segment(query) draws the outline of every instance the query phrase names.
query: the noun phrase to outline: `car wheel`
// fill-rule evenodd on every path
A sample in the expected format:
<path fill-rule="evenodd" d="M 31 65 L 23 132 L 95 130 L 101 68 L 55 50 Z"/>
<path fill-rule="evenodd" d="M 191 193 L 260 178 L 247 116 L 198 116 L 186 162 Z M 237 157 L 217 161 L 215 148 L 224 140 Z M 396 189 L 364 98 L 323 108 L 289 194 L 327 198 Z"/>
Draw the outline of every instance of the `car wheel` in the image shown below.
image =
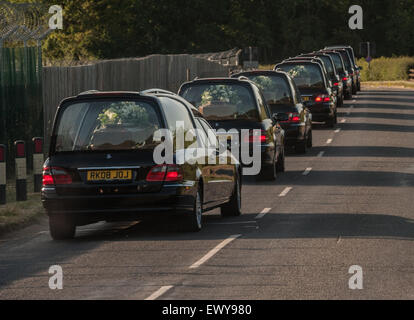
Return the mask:
<path fill-rule="evenodd" d="M 224 205 L 220 208 L 221 212 L 221 216 L 223 217 L 240 216 L 241 214 L 241 186 L 240 179 L 238 176 L 236 179 L 235 187 L 234 185 L 234 190 L 229 202 Z"/>
<path fill-rule="evenodd" d="M 197 232 L 201 230 L 202 228 L 202 200 L 200 188 L 198 188 L 197 193 L 195 197 L 194 204 L 192 212 L 185 217 L 185 230 L 191 232 Z"/>
<path fill-rule="evenodd" d="M 313 146 L 313 135 L 312 130 L 310 130 L 308 136 L 307 142 L 307 146 L 308 148 L 312 148 Z"/>
<path fill-rule="evenodd" d="M 335 116 L 330 118 L 326 121 L 326 123 L 327 127 L 332 128 L 334 128 L 335 124 Z"/>
<path fill-rule="evenodd" d="M 295 149 L 296 153 L 305 154 L 307 151 L 307 137 L 305 137 L 305 139 L 299 142 L 295 145 Z"/>
<path fill-rule="evenodd" d="M 57 240 L 62 240 L 73 239 L 75 235 L 76 231 L 76 226 L 75 222 L 72 218 L 65 214 L 51 214 L 49 217 L 49 226 L 50 232 L 52 239 Z"/>
<path fill-rule="evenodd" d="M 284 148 L 283 148 L 281 153 L 280 153 L 278 161 L 276 165 L 276 171 L 279 172 L 285 172 L 285 153 Z"/>
<path fill-rule="evenodd" d="M 357 88 L 358 87 L 354 86 L 352 88 L 352 95 L 356 95 L 357 93 Z"/>
<path fill-rule="evenodd" d="M 262 167 L 262 169 L 259 175 L 260 180 L 272 181 L 276 180 L 277 176 L 276 163 L 277 162 L 274 156 L 273 164 L 271 165 L 266 166 Z"/>

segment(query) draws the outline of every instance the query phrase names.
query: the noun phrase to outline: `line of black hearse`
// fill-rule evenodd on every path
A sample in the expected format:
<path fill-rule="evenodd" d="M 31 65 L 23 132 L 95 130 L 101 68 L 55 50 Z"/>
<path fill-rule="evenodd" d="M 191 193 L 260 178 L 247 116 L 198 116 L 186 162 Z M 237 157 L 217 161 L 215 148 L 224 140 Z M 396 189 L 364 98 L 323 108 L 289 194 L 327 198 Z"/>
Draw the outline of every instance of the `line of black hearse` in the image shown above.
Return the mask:
<path fill-rule="evenodd" d="M 48 215 L 51 237 L 57 241 L 75 237 L 76 227 L 100 221 L 125 221 L 172 216 L 183 230 L 200 231 L 203 225 L 202 213 L 219 207 L 223 217 L 239 216 L 241 212 L 243 172 L 253 164 L 244 162 L 239 148 L 234 151 L 233 146 L 247 145 L 248 155 L 257 151 L 258 157 L 252 159 L 260 162 L 257 178 L 272 181 L 285 169 L 285 149 L 291 148 L 302 154 L 312 147 L 313 122 L 323 122 L 329 127 L 334 127 L 337 121 L 337 108 L 360 89 L 360 69 L 357 65 L 351 46 L 334 46 L 281 61 L 271 70 L 253 70 L 234 73 L 228 78 L 197 79 L 183 84 L 177 94 L 159 89 L 152 89 L 141 92 L 108 92 L 90 91 L 63 100 L 57 110 L 52 133 L 49 154 L 43 169 L 42 203 Z M 170 159 L 163 162 L 155 161 L 156 153 L 160 159 Z M 173 134 L 161 135 L 162 129 Z M 184 142 L 177 146 L 184 136 Z M 166 147 L 170 141 L 173 147 Z"/>

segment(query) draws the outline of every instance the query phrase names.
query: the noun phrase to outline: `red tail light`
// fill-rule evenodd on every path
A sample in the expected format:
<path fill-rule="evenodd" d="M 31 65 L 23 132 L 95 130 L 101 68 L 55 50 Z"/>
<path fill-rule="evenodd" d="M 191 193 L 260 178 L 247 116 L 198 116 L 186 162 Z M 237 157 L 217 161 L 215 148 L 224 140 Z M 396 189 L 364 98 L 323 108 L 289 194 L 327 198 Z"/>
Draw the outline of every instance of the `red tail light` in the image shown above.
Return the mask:
<path fill-rule="evenodd" d="M 335 86 L 339 86 L 339 83 L 337 82 L 333 84 Z"/>
<path fill-rule="evenodd" d="M 72 178 L 71 176 L 65 169 L 57 167 L 47 167 L 43 168 L 43 177 L 42 182 L 43 186 L 54 185 L 65 185 L 72 184 Z"/>
<path fill-rule="evenodd" d="M 315 98 L 315 102 L 321 103 L 319 102 L 329 102 L 331 101 L 330 97 L 325 95 L 320 95 L 322 96 L 318 96 Z"/>
<path fill-rule="evenodd" d="M 348 81 L 348 77 L 343 77 L 343 81 Z"/>
<path fill-rule="evenodd" d="M 283 122 L 285 123 L 299 123 L 300 121 L 300 115 L 297 113 L 287 113 L 289 117 L 290 118 L 286 121 Z"/>
<path fill-rule="evenodd" d="M 250 134 L 245 136 L 244 138 L 244 142 L 247 143 L 265 143 L 267 142 L 267 138 L 266 133 L 264 130 L 259 130 L 261 131 L 251 131 Z"/>
<path fill-rule="evenodd" d="M 183 179 L 183 175 L 181 169 L 176 165 L 169 165 L 163 164 L 165 165 L 158 165 L 152 168 L 147 175 L 146 180 L 147 181 L 152 182 L 173 181 L 182 181 Z"/>

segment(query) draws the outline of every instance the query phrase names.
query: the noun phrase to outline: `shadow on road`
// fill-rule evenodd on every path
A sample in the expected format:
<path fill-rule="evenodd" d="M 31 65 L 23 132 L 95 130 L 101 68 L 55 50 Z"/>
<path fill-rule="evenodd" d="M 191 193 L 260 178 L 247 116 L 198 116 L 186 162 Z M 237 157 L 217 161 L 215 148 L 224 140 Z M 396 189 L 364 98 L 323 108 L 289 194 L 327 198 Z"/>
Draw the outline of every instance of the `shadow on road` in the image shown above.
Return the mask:
<path fill-rule="evenodd" d="M 401 157 L 414 158 L 414 148 L 398 147 L 374 146 L 330 146 L 328 147 L 324 146 L 322 147 L 316 147 L 312 148 L 312 152 L 316 154 L 321 151 L 325 151 L 324 157 L 391 157 L 396 158 Z"/>
<path fill-rule="evenodd" d="M 414 131 L 414 126 L 396 125 L 388 124 L 366 123 L 344 123 L 340 125 L 340 126 L 342 130 L 355 131 L 373 131 L 394 132 L 409 132 L 413 133 Z"/>
<path fill-rule="evenodd" d="M 348 114 L 344 112 L 338 112 L 338 116 L 340 117 L 361 118 L 369 118 L 382 119 L 403 120 L 414 120 L 414 114 L 394 113 L 389 113 L 367 112 L 353 112 L 350 114 Z"/>
<path fill-rule="evenodd" d="M 323 214 L 308 213 L 304 214 L 272 214 L 267 217 L 266 225 L 262 226 L 260 233 L 252 233 L 248 234 L 248 238 L 265 238 L 286 239 L 309 238 L 362 238 L 414 240 L 414 220 L 395 216 L 376 214 Z"/>

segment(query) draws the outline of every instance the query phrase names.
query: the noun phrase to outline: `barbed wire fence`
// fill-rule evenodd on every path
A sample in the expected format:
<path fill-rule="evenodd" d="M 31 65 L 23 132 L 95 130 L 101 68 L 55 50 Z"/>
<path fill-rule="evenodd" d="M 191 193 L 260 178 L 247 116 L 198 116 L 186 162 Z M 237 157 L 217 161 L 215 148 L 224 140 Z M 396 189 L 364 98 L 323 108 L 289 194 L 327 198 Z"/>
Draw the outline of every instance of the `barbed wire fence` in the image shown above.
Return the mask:
<path fill-rule="evenodd" d="M 32 151 L 29 143 L 34 136 L 43 136 L 42 74 L 42 51 L 41 47 L 42 41 L 53 30 L 49 29 L 49 8 L 43 4 L 35 3 L 11 3 L 4 1 L 0 1 L 0 101 L 1 105 L 0 112 L 0 143 L 7 145 L 7 173 L 9 179 L 14 175 L 13 142 L 18 139 L 26 141 L 27 148 L 27 159 L 29 159 Z M 28 160 L 28 170 L 33 166 Z"/>

